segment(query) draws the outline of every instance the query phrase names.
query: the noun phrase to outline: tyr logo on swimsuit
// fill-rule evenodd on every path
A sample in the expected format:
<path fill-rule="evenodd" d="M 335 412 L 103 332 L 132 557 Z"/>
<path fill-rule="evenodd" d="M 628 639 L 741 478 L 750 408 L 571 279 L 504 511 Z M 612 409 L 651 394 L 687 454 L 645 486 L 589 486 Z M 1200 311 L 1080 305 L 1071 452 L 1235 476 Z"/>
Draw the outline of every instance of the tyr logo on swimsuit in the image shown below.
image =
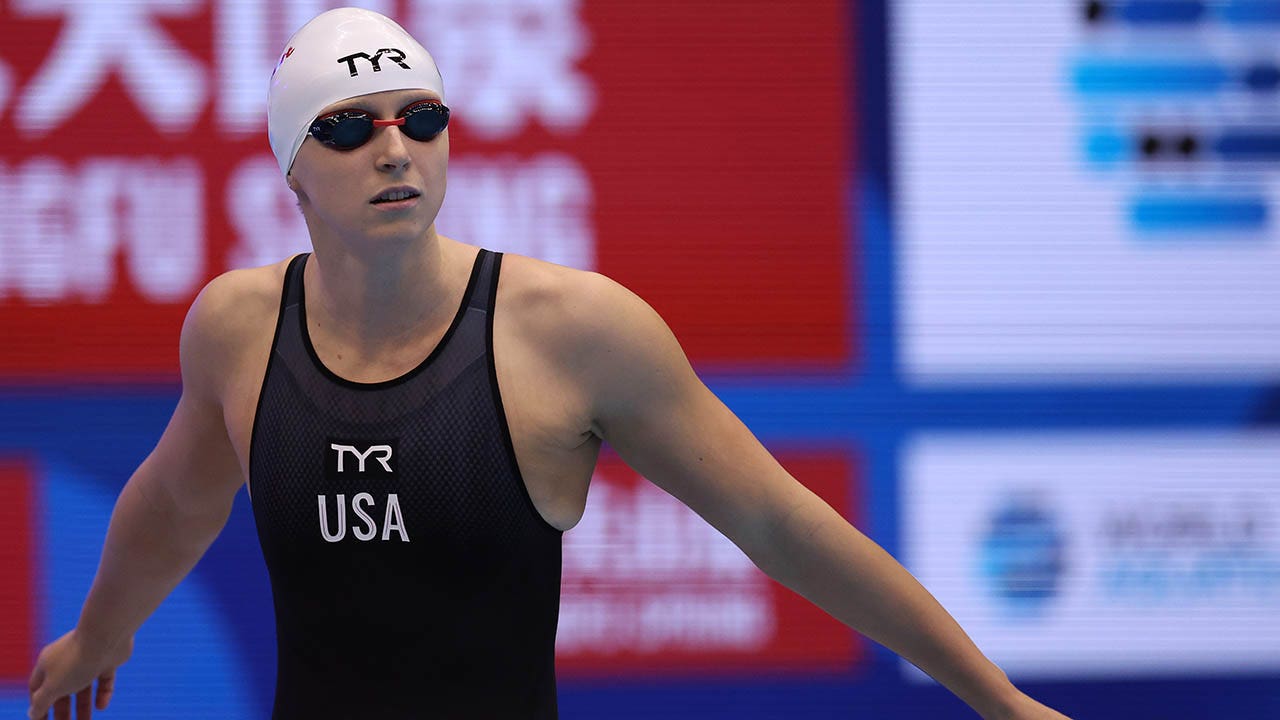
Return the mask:
<path fill-rule="evenodd" d="M 325 473 L 328 478 L 335 480 L 340 476 L 346 478 L 357 474 L 360 478 L 377 477 L 394 478 L 395 474 L 393 460 L 396 454 L 398 444 L 396 439 L 367 439 L 327 438 L 325 442 Z"/>
<path fill-rule="evenodd" d="M 383 48 L 378 50 L 371 56 L 363 52 L 354 53 L 337 59 L 337 63 L 346 63 L 351 77 L 357 77 L 359 73 L 355 62 L 356 58 L 362 58 L 370 63 L 373 72 L 382 72 L 380 62 L 385 53 L 387 58 L 403 69 L 412 69 L 405 61 L 406 55 L 402 50 L 394 48 Z"/>
<path fill-rule="evenodd" d="M 389 463 L 393 453 L 392 448 L 388 445 L 372 445 L 362 452 L 356 446 L 333 443 L 330 448 L 338 452 L 337 458 L 336 471 L 340 473 L 344 471 L 344 454 L 349 452 L 354 455 L 359 464 L 358 471 L 363 473 L 365 469 L 365 461 L 371 454 L 374 458 L 388 473 L 393 472 Z"/>

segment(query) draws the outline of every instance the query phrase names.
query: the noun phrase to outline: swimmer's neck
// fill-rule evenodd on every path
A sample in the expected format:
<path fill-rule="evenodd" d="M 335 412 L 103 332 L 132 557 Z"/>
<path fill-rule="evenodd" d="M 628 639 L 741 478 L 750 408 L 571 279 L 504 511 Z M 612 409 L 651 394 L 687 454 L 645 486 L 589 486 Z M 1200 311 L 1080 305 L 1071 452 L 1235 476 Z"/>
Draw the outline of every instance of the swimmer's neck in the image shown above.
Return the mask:
<path fill-rule="evenodd" d="M 434 225 L 418 240 L 359 244 L 313 236 L 314 251 L 306 266 L 304 277 L 305 300 L 308 316 L 327 323 L 337 332 L 368 347 L 390 344 L 413 337 L 440 324 L 447 324 L 457 312 L 455 257 L 457 242 L 437 234 Z"/>

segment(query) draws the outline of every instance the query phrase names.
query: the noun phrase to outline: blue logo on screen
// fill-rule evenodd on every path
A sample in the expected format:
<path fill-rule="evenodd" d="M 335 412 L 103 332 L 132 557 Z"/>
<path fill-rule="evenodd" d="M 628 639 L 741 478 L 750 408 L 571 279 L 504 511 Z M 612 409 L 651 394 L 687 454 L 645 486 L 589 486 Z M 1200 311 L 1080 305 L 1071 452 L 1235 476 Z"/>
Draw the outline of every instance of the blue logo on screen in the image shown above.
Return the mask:
<path fill-rule="evenodd" d="M 1023 498 L 1011 498 L 1000 505 L 991 516 L 980 546 L 980 570 L 984 582 L 994 600 L 1008 614 L 1020 617 L 1034 617 L 1043 614 L 1052 599 L 1059 594 L 1064 568 L 1065 540 L 1061 529 L 1048 509 L 1041 503 Z"/>

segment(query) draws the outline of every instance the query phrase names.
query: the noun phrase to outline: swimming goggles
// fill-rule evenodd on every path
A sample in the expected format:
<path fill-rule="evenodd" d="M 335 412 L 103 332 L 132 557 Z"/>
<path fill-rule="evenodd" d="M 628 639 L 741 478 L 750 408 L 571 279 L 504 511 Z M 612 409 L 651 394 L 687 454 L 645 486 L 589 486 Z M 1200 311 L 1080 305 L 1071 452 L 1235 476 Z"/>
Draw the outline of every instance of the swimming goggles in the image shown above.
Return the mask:
<path fill-rule="evenodd" d="M 450 114 L 450 109 L 436 100 L 421 100 L 406 106 L 395 119 L 387 120 L 375 119 L 372 113 L 359 109 L 340 110 L 317 118 L 310 127 L 309 134 L 325 145 L 341 151 L 355 150 L 370 140 L 376 127 L 399 126 L 406 136 L 417 141 L 424 142 L 432 140 L 447 127 Z"/>

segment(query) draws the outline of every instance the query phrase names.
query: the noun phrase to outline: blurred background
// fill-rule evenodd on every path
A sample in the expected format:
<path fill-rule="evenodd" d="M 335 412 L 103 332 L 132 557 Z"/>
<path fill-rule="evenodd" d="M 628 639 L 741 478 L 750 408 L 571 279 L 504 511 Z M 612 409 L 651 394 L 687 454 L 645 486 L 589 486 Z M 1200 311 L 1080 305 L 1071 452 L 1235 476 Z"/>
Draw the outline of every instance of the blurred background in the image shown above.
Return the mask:
<path fill-rule="evenodd" d="M 394 16 L 436 55 L 454 115 L 448 197 L 437 228 L 462 241 L 607 273 L 645 297 L 670 323 L 703 378 L 793 473 L 907 565 L 1023 688 L 1079 718 L 1280 718 L 1280 298 L 1276 171 L 1280 157 L 1280 0 L 849 0 L 753 1 L 391 0 L 358 4 Z M 158 438 L 178 397 L 177 336 L 187 306 L 209 277 L 308 249 L 305 228 L 266 144 L 266 82 L 291 32 L 332 3 L 309 0 L 0 0 L 0 716 L 25 713 L 27 676 L 39 648 L 73 627 L 95 569 L 115 495 Z M 558 644 L 562 718 L 905 718 L 970 716 L 960 703 L 893 655 L 838 625 L 762 575 L 715 531 L 606 453 L 581 524 L 565 535 L 564 595 Z M 210 553 L 142 629 L 107 718 L 267 718 L 276 669 L 270 590 L 245 494 Z"/>

